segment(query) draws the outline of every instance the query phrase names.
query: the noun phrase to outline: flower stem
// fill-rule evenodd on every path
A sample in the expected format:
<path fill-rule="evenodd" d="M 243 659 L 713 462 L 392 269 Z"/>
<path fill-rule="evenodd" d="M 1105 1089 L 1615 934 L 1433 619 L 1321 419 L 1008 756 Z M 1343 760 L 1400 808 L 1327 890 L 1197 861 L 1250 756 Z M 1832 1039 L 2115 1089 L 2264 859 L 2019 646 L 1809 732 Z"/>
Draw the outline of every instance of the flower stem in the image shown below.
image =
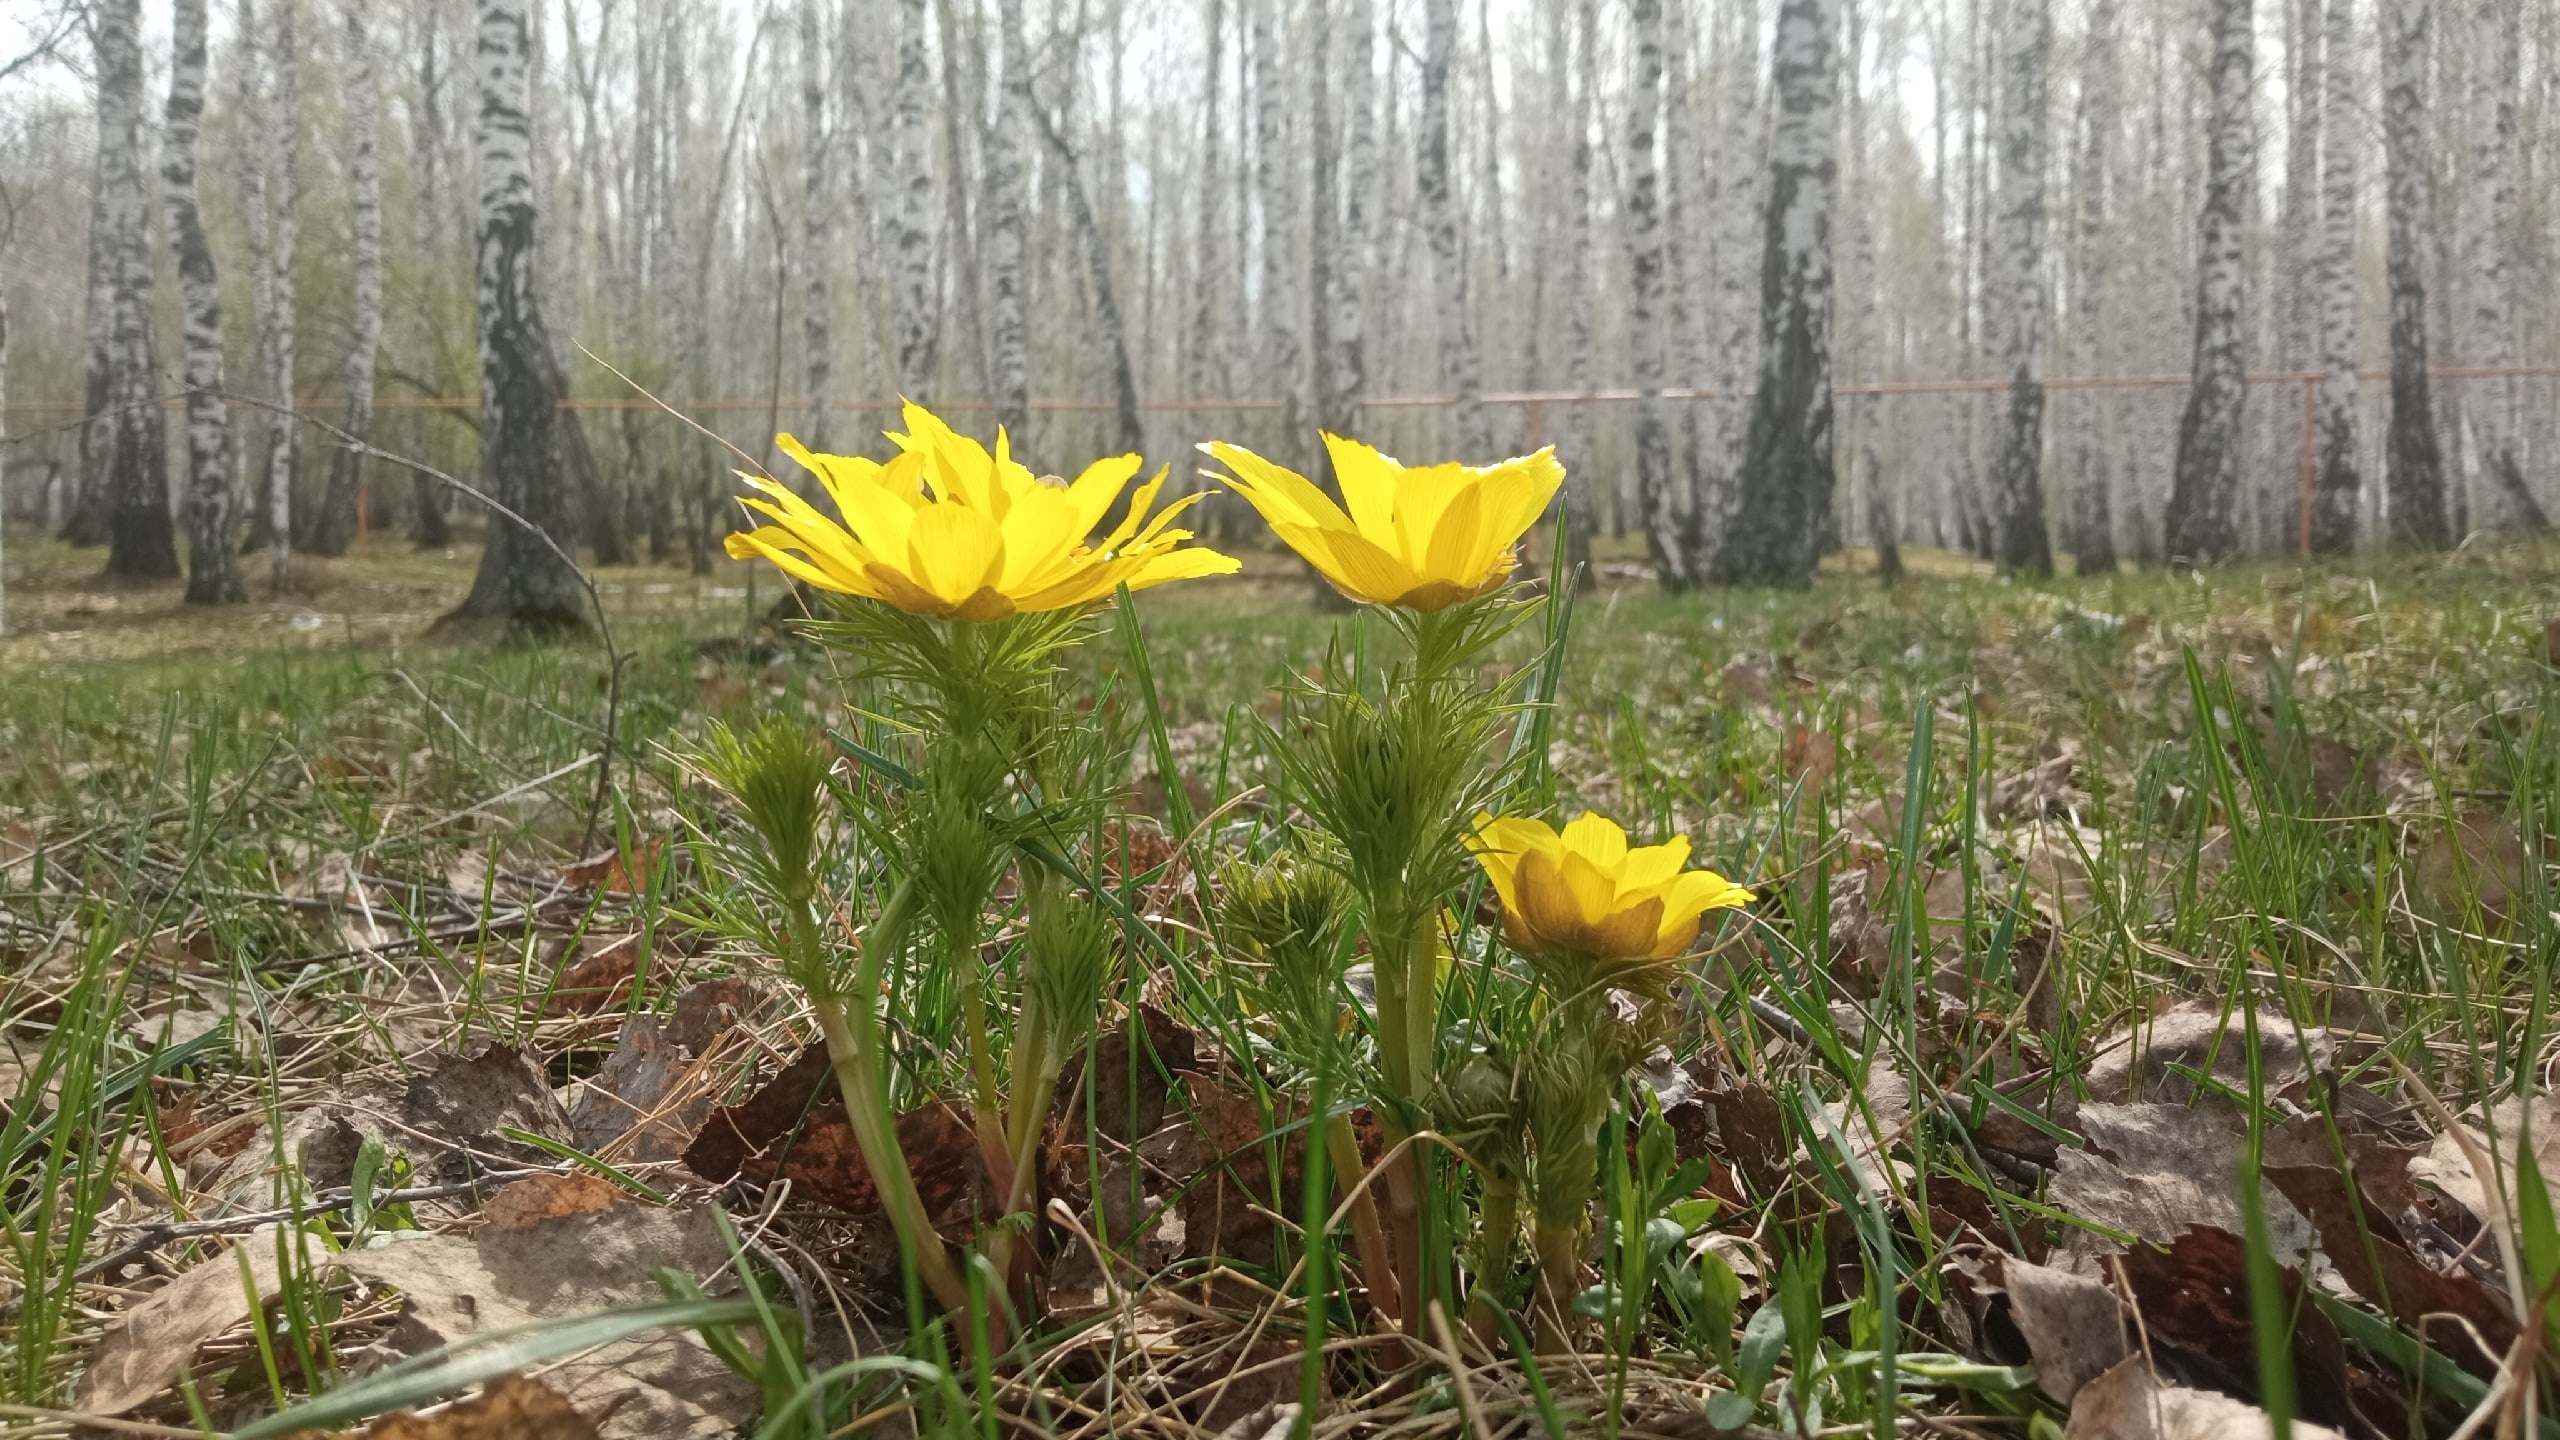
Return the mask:
<path fill-rule="evenodd" d="M 879 982 L 884 956 L 902 947 L 915 910 L 913 883 L 901 881 L 888 896 L 863 941 L 850 994 L 812 992 L 810 997 L 861 1153 L 908 1258 L 915 1265 L 939 1303 L 954 1314 L 967 1312 L 969 1289 L 952 1265 L 939 1234 L 932 1228 L 897 1137 L 882 1072 L 882 1048 L 877 1010 Z M 815 913 L 805 902 L 798 907 L 792 944 L 815 951 L 817 933 Z"/>
<path fill-rule="evenodd" d="M 1362 1183 L 1366 1169 L 1349 1115 L 1333 1115 L 1324 1121 L 1325 1152 L 1336 1183 L 1350 1206 L 1349 1217 L 1360 1258 L 1360 1277 L 1368 1292 L 1372 1310 L 1391 1316 L 1400 1314 L 1399 1281 L 1394 1258 L 1372 1194 Z M 1327 1088 L 1320 1080 L 1318 1094 L 1324 1096 Z"/>
<path fill-rule="evenodd" d="M 1478 1252 L 1468 1306 L 1470 1326 L 1488 1346 L 1498 1334 L 1501 1287 L 1510 1270 L 1519 1224 L 1520 1181 L 1507 1176 L 1487 1176 L 1479 1211 Z"/>
<path fill-rule="evenodd" d="M 1533 1225 L 1533 1243 L 1539 1263 L 1542 1304 L 1538 1316 L 1538 1350 L 1544 1354 L 1563 1354 L 1571 1350 L 1571 1334 L 1578 1328 L 1572 1304 L 1582 1288 L 1583 1236 L 1579 1220 L 1558 1225 L 1541 1218 Z"/>

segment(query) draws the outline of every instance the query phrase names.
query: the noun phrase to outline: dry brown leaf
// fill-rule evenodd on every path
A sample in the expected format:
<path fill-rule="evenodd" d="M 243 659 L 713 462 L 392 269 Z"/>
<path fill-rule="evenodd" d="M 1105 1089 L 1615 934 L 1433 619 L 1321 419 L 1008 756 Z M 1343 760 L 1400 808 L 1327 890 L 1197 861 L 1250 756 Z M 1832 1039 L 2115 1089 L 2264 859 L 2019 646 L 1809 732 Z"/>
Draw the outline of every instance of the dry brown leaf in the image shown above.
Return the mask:
<path fill-rule="evenodd" d="M 556 1218 L 600 1213 L 625 1200 L 625 1193 L 612 1182 L 594 1174 L 578 1173 L 535 1176 L 506 1184 L 490 1197 L 481 1211 L 489 1225 L 500 1230 L 524 1230 Z"/>
<path fill-rule="evenodd" d="M 2486 1224 L 2498 1223 L 2500 1209 L 2512 1216 L 2518 1181 L 2516 1162 L 2523 1136 L 2530 1129 L 2533 1156 L 2556 1205 L 2560 1207 L 2560 1105 L 2547 1095 L 2536 1095 L 2529 1106 L 2512 1096 L 2496 1105 L 2484 1126 L 2476 1118 L 2463 1124 L 2464 1135 L 2501 1176 L 2499 1199 L 2492 1201 L 2487 1182 L 2478 1175 L 2460 1140 L 2450 1133 L 2437 1136 L 2427 1153 L 2409 1164 L 2409 1179 L 2429 1184 Z"/>
<path fill-rule="evenodd" d="M 708 1054 L 715 1044 L 735 1027 L 759 1017 L 771 997 L 752 982 L 742 977 L 731 976 L 695 982 L 678 995 L 664 1037 L 688 1054 L 698 1058 Z"/>
<path fill-rule="evenodd" d="M 2061 1148 L 2047 1200 L 2069 1215 L 2133 1235 L 2154 1245 L 2169 1245 L 2189 1229 L 2202 1226 L 2238 1231 L 2243 1228 L 2238 1173 L 2244 1137 L 2236 1119 L 2223 1109 L 2163 1104 L 2123 1105 L 2084 1102 L 2077 1111 L 2076 1125 L 2089 1142 L 2087 1149 Z M 2312 1229 L 2279 1191 L 2264 1190 L 2269 1240 L 2279 1263 L 2295 1260 L 2311 1247 Z M 2115 1253 L 2123 1248 L 2087 1230 L 2071 1230 L 2060 1253 L 2080 1258 Z"/>
<path fill-rule="evenodd" d="M 471 1236 L 436 1235 L 347 1252 L 339 1261 L 349 1272 L 399 1291 L 404 1305 L 390 1342 L 401 1352 L 414 1354 L 474 1334 L 540 1320 L 660 1301 L 655 1268 L 667 1264 L 703 1281 L 726 1265 L 729 1254 L 709 1210 L 675 1211 L 637 1203 L 613 1203 L 604 1209 L 537 1217 L 514 1229 L 490 1225 Z M 616 1341 L 557 1365 L 545 1378 L 567 1403 L 597 1418 L 597 1432 L 605 1440 L 724 1436 L 754 1410 L 758 1393 L 691 1332 L 663 1331 Z"/>
<path fill-rule="evenodd" d="M 1993 778 L 1984 796 L 1985 817 L 1994 825 L 2006 825 L 2022 819 L 2065 818 L 2077 808 L 2085 807 L 2089 800 L 2078 784 L 2078 756 L 2068 752 L 2054 756 L 2024 771 Z"/>
<path fill-rule="evenodd" d="M 615 1051 L 597 1072 L 580 1083 L 569 1113 L 576 1145 L 587 1154 L 598 1154 L 620 1143 L 622 1159 L 657 1162 L 681 1157 L 711 1109 L 708 1094 L 670 1096 L 680 1077 L 680 1060 L 653 1017 L 638 1014 L 627 1019 L 619 1032 Z"/>
<path fill-rule="evenodd" d="M 499 1159 L 527 1165 L 545 1165 L 553 1157 L 504 1137 L 500 1131 L 509 1127 L 566 1142 L 571 1139 L 571 1127 L 543 1072 L 519 1050 L 494 1045 L 470 1055 L 441 1054 L 427 1058 L 412 1077 L 401 1104 L 401 1120 L 416 1133 L 447 1142 L 455 1148 L 439 1160 L 439 1171 L 456 1180 Z"/>
<path fill-rule="evenodd" d="M 507 1375 L 490 1382 L 479 1395 L 425 1416 L 403 1411 L 374 1421 L 352 1440 L 599 1440 L 599 1430 L 573 1406 L 548 1386 L 520 1375 Z"/>
<path fill-rule="evenodd" d="M 33 829 L 24 823 L 13 822 L 0 829 L 0 890 L 26 891 L 33 889 L 41 846 Z"/>
<path fill-rule="evenodd" d="M 2247 1020 L 2235 1006 L 2226 1014 L 2221 1004 L 2208 998 L 2183 1001 L 2105 1042 L 2085 1079 L 2091 1097 L 2100 1101 L 2189 1101 L 2197 1086 L 2178 1069 L 2207 1074 L 2243 1093 L 2249 1084 L 2246 1042 Z M 2324 1029 L 2307 1032 L 2312 1063 L 2307 1066 L 2291 1020 L 2280 1010 L 2261 1008 L 2258 1018 L 2260 1064 L 2266 1088 L 2271 1094 L 2303 1080 L 2312 1068 L 2325 1068 L 2335 1047 L 2332 1038 Z"/>
<path fill-rule="evenodd" d="M 663 836 L 646 840 L 633 851 L 609 850 L 556 869 L 556 874 L 565 886 L 581 889 L 593 888 L 607 893 L 638 894 L 643 887 L 642 878 L 653 868 L 665 844 Z"/>
<path fill-rule="evenodd" d="M 645 951 L 640 930 L 615 934 L 589 935 L 581 941 L 577 958 L 562 969 L 547 1001 L 546 1013 L 553 1016 L 572 1014 L 591 1015 L 625 1004 Z"/>
<path fill-rule="evenodd" d="M 112 1322 L 92 1354 L 81 1383 L 79 1409 L 96 1415 L 120 1416 L 171 1386 L 190 1368 L 200 1348 L 248 1319 L 248 1289 L 254 1282 L 263 1305 L 280 1290 L 275 1227 L 267 1226 L 241 1238 L 237 1249 L 218 1252 L 173 1279 Z M 252 1279 L 243 1281 L 240 1257 L 246 1259 Z"/>
<path fill-rule="evenodd" d="M 1992 1271 L 2008 1300 L 2011 1319 L 2026 1342 L 2042 1390 L 2066 1406 L 2087 1385 L 2132 1353 L 2131 1321 L 2115 1294 L 2100 1282 L 2012 1257 L 1998 1257 Z"/>
<path fill-rule="evenodd" d="M 2500 812 L 2476 808 L 2463 813 L 2455 824 L 2434 826 L 2413 860 L 2411 881 L 2415 896 L 2439 915 L 2459 920 L 2467 917 L 2473 905 L 2492 923 L 2502 922 L 2526 889 L 2525 856 L 2521 838 L 2513 821 Z"/>
<path fill-rule="evenodd" d="M 2259 1407 L 2219 1394 L 2168 1384 L 2155 1377 L 2143 1357 L 2137 1355 L 2124 1361 L 2078 1391 L 2065 1433 L 2069 1440 L 2265 1440 L 2273 1434 L 2272 1419 Z M 2337 1431 L 2296 1418 L 2291 1428 L 2295 1440 L 2345 1440 Z"/>
<path fill-rule="evenodd" d="M 1809 793 L 1823 790 L 1837 771 L 1839 760 L 1839 744 L 1834 736 L 1797 724 L 1790 726 L 1782 745 L 1781 760 L 1782 770 L 1791 780 L 1800 781 Z"/>

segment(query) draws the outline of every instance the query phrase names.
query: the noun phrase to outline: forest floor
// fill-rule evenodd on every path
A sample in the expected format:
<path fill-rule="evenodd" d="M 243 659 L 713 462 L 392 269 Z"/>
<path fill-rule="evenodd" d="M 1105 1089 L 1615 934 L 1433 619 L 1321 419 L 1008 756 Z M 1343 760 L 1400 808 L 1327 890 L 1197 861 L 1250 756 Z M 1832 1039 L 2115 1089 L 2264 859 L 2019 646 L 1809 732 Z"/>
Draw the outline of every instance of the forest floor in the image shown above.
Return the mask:
<path fill-rule="evenodd" d="M 732 889 L 700 842 L 724 814 L 678 753 L 714 719 L 838 722 L 859 690 L 829 654 L 751 631 L 747 569 L 606 571 L 622 680 L 594 644 L 463 646 L 420 639 L 470 582 L 469 552 L 307 564 L 290 595 L 212 614 L 85 580 L 96 554 L 13 544 L 0 677 L 0 1422 L 30 1434 L 350 1433 L 372 1414 L 480 1395 L 367 1433 L 410 1437 L 902 1433 L 1285 1437 L 1313 1333 L 1319 1436 L 1704 1435 L 1722 1430 L 2090 1436 L 2267 1434 L 2261 1405 L 2310 1435 L 2548 1434 L 2560 1115 L 2546 1095 L 2560 919 L 2560 547 L 2008 586 L 1936 556 L 1897 589 L 1836 573 L 1802 596 L 1596 584 L 1576 606 L 1551 756 L 1561 812 L 1599 808 L 1644 837 L 1677 834 L 1762 899 L 1702 952 L 1675 1049 L 1625 1090 L 1578 1348 L 1551 1354 L 1465 1324 L 1407 1341 L 1309 1324 L 1290 1280 L 1300 1207 L 1285 1076 L 1210 941 L 1217 859 L 1288 821 L 1255 805 L 1274 690 L 1365 622 L 1316 609 L 1276 555 L 1244 581 L 1139 597 L 1143 654 L 1105 625 L 1078 666 L 1129 755 L 1135 818 L 1114 879 L 1147 925 L 1044 1151 L 1046 1314 L 991 1365 L 941 1325 L 911 1329 L 892 1241 L 812 1052 L 808 1009 L 719 915 Z M 948 1014 L 892 997 L 920 1180 L 960 1234 L 976 1182 L 934 1137 L 928 1100 L 961 1084 Z M 1192 810 L 1218 822 L 1170 842 L 1146 820 Z"/>

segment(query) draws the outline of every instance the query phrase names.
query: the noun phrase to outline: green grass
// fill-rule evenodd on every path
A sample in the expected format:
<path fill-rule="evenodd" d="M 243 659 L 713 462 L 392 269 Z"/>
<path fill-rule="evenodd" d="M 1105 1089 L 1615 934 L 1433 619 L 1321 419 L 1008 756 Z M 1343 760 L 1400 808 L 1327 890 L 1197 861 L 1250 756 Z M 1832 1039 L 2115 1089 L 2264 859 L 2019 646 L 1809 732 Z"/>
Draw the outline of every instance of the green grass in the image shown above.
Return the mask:
<path fill-rule="evenodd" d="M 2560 952 L 2550 861 L 2560 821 L 2560 680 L 2547 661 L 2556 553 L 2547 547 L 2313 571 L 2273 568 L 2016 584 L 1940 578 L 1889 589 L 1834 575 L 1806 595 L 1593 589 L 1578 604 L 1550 750 L 1559 813 L 1600 808 L 1641 839 L 1690 834 L 1703 860 L 1764 895 L 1699 968 L 1677 1057 L 1765 1083 L 1801 1153 L 1785 1180 L 1707 1214 L 1684 1209 L 1633 1098 L 1618 1111 L 1598 1275 L 1612 1357 L 1592 1389 L 1493 1336 L 1472 1402 L 1611 1426 L 1752 1375 L 1823 1424 L 1890 1424 L 1899 1407 L 2027 1414 L 2013 1373 L 1960 1360 L 1940 1323 L 1946 1240 L 1920 1218 L 1962 1192 L 2003 1228 L 2059 1234 L 2034 1185 L 2003 1177 L 1954 1117 L 2051 1110 L 2109 1041 L 2177 995 L 2231 1008 L 2252 992 L 2292 1026 L 2346 1034 L 2349 1085 L 2404 1101 L 2396 1061 L 2456 1108 L 2511 1092 L 2547 1061 L 2549 973 Z M 680 841 L 685 825 L 721 823 L 670 755 L 716 717 L 849 725 L 839 667 L 814 649 L 703 651 L 738 611 L 640 612 L 633 599 L 609 774 L 598 784 L 608 667 L 594 646 L 506 647 L 206 638 L 177 660 L 0 651 L 0 1034 L 17 1077 L 1 1142 L 11 1354 L 0 1403 L 61 1408 L 113 1297 L 70 1278 L 103 1249 L 101 1223 L 211 1205 L 161 1132 L 184 1094 L 202 1115 L 266 1115 L 277 1162 L 256 1205 L 303 1193 L 273 1133 L 310 1088 L 389 1068 L 406 967 L 436 960 L 467 981 L 435 1026 L 531 1046 L 575 1074 L 611 1045 L 611 1023 L 551 1015 L 564 938 L 625 926 L 674 940 L 732 890 Z M 1167 745 L 1198 790 L 1158 810 L 1211 814 L 1210 850 L 1261 845 L 1285 821 L 1247 793 L 1275 777 L 1251 724 L 1281 684 L 1366 623 L 1304 605 L 1289 581 L 1141 596 L 1142 657 L 1106 626 L 1079 661 L 1135 783 L 1152 778 L 1151 720 L 1132 676 L 1152 676 Z M 322 1286 L 294 1286 L 281 1314 L 192 1367 L 211 1423 L 242 1426 L 381 1325 Z M 1127 984 L 1243 1057 L 1269 1048 L 1195 928 L 1134 954 Z M 946 987 L 918 974 L 893 996 L 907 1102 L 963 1079 Z M 661 1010 L 683 980 L 762 964 L 734 934 L 659 946 L 621 1005 Z M 630 855 L 637 898 L 570 897 L 530 930 L 486 923 L 558 886 L 558 868 L 606 849 Z M 840 1423 L 909 1384 L 923 1413 L 959 1424 L 974 1385 L 853 1371 L 814 1405 Z M 1986 815 L 2000 783 L 2061 752 L 2077 756 L 2069 812 L 2032 825 Z M 1716 1304 L 1723 1284 L 1660 1226 L 1749 1237 L 1770 1262 L 1763 1287 Z M 1833 963 L 1831 902 L 1854 868 L 1885 937 L 1871 973 Z M 1859 1152 L 1891 1073 L 1927 1120 L 1899 1133 L 1890 1167 Z M 222 1022 L 216 1040 L 178 1058 L 155 1028 L 177 1000 Z M 332 877 L 353 872 L 387 944 L 367 955 Z M 1496 988 L 1453 983 L 1443 1021 L 1493 1021 Z M 1439 1381 L 1380 1404 L 1460 1405 Z M 1345 1384 L 1375 1358 L 1335 1347 L 1328 1362 Z M 2257 1334 L 2281 1335 L 2283 1307 L 2260 1304 Z M 2334 1090 L 2291 1098 L 2327 1116 Z"/>

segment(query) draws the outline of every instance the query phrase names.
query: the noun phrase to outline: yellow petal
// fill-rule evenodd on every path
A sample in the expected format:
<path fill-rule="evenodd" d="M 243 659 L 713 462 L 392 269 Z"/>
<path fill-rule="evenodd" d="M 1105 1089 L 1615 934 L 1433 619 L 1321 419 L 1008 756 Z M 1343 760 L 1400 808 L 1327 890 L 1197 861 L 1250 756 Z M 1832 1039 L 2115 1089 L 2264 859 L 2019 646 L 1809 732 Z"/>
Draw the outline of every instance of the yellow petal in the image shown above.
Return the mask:
<path fill-rule="evenodd" d="M 1657 945 L 1664 912 L 1663 902 L 1659 898 L 1648 900 L 1639 905 L 1618 909 L 1583 931 L 1583 949 L 1596 958 L 1616 959 L 1650 954 Z"/>
<path fill-rule="evenodd" d="M 1691 847 L 1686 836 L 1675 836 L 1672 840 L 1660 845 L 1628 849 L 1618 867 L 1618 885 L 1622 897 L 1655 893 L 1668 887 L 1678 876 L 1689 858 Z"/>
<path fill-rule="evenodd" d="M 1532 850 L 1521 855 L 1515 874 L 1517 904 L 1513 913 L 1543 946 L 1567 942 L 1583 928 L 1584 922 L 1575 893 L 1554 857 L 1542 850 Z"/>
<path fill-rule="evenodd" d="M 775 527 L 766 527 L 750 532 L 733 532 L 724 540 L 724 549 L 733 559 L 765 559 L 787 574 L 819 588 L 839 593 L 874 596 L 876 591 L 856 573 L 848 574 L 810 562 L 790 553 L 782 546 L 796 543 L 787 532 Z"/>
<path fill-rule="evenodd" d="M 1347 529 L 1323 529 L 1274 523 L 1274 532 L 1318 568 L 1336 587 L 1355 600 L 1394 605 L 1423 582 L 1407 565 L 1359 534 Z"/>
<path fill-rule="evenodd" d="M 1563 827 L 1559 839 L 1565 853 L 1581 855 L 1601 872 L 1614 873 L 1628 855 L 1625 832 L 1618 824 L 1595 812 L 1586 812 Z"/>
<path fill-rule="evenodd" d="M 1483 517 L 1482 485 L 1472 485 L 1458 492 L 1442 513 L 1427 542 L 1427 548 L 1420 569 L 1429 576 L 1468 585 L 1481 578 L 1490 559 L 1482 547 Z"/>
<path fill-rule="evenodd" d="M 917 515 L 909 542 L 906 573 L 921 587 L 954 607 L 1001 577 L 1005 556 L 1004 537 L 995 520 L 971 506 L 945 503 L 928 507 Z"/>
<path fill-rule="evenodd" d="M 1079 539 L 1089 536 L 1102 522 L 1114 502 L 1142 467 L 1142 458 L 1135 453 L 1095 460 L 1067 488 L 1066 494 L 1080 520 L 1077 535 Z M 1143 514 L 1143 507 L 1133 506 L 1130 517 L 1133 521 Z M 1153 503 L 1151 489 L 1144 494 L 1148 503 Z"/>
<path fill-rule="evenodd" d="M 1318 488 L 1303 476 L 1227 442 L 1212 441 L 1202 447 L 1234 473 L 1234 489 L 1252 503 L 1265 520 L 1275 526 L 1290 523 L 1347 531 L 1355 529 L 1349 516 Z"/>
<path fill-rule="evenodd" d="M 1609 875 L 1591 862 L 1587 856 L 1567 848 L 1560 857 L 1559 870 L 1571 893 L 1580 922 L 1586 926 L 1601 923 L 1615 910 L 1616 889 Z"/>
<path fill-rule="evenodd" d="M 1394 519 L 1398 486 L 1404 467 L 1363 442 L 1325 433 L 1323 437 L 1348 513 L 1362 535 L 1384 548 L 1394 548 L 1396 533 Z"/>

